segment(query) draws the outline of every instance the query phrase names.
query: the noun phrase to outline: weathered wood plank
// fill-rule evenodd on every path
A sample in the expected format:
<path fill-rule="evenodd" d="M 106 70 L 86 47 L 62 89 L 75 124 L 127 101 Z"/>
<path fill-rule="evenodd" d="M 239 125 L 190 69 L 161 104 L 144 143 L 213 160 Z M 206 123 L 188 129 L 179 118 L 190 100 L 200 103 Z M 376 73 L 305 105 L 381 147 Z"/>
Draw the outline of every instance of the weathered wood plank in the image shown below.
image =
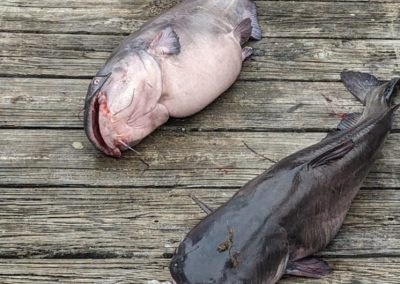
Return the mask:
<path fill-rule="evenodd" d="M 50 8 L 61 7 L 84 8 L 93 7 L 93 5 L 116 5 L 124 7 L 135 5 L 129 0 L 97 0 L 66 0 L 62 2 L 60 7 L 60 0 L 52 1 L 43 1 L 35 0 L 27 2 L 26 0 L 4 0 L 2 3 L 3 6 L 8 7 L 31 7 Z M 150 3 L 151 0 L 137 0 L 136 3 L 148 2 L 152 5 L 166 9 L 174 4 L 183 1 L 181 0 L 157 0 Z M 331 2 L 331 0 L 256 0 L 255 2 L 262 5 L 266 4 L 262 2 L 292 2 L 297 4 L 301 4 L 305 2 L 317 2 L 321 3 L 326 2 Z M 347 2 L 355 2 L 376 3 L 397 3 L 397 0 L 339 0 L 338 3 Z M 271 3 L 272 6 L 275 3 Z"/>
<path fill-rule="evenodd" d="M 113 283 L 128 284 L 153 284 L 152 280 L 156 279 L 166 281 L 171 279 L 168 270 L 168 260 L 164 260 L 160 259 L 154 262 L 149 262 L 145 260 L 135 258 L 133 259 L 107 259 L 103 260 L 91 259 L 35 260 L 37 259 L 17 260 L 13 259 L 7 260 L 0 260 L 0 282 L 6 284 L 43 283 L 96 283 L 109 284 Z M 353 283 L 374 284 L 378 283 L 383 284 L 397 284 L 400 276 L 399 270 L 400 258 L 359 258 L 355 259 L 349 258 L 344 259 L 340 258 L 327 259 L 333 270 L 326 278 L 320 279 L 312 279 L 291 277 L 279 281 L 278 284 L 336 284 Z"/>
<path fill-rule="evenodd" d="M 192 192 L 215 209 L 230 198 L 239 189 L 235 188 L 170 189 L 164 188 L 54 188 L 2 188 L 0 207 L 0 258 L 114 258 L 147 258 L 150 263 L 162 258 L 171 256 L 182 237 L 206 215 L 192 201 L 189 196 Z M 325 250 L 319 254 L 325 257 L 340 256 L 363 256 L 383 255 L 396 257 L 400 255 L 400 240 L 398 236 L 400 225 L 400 190 L 367 190 L 363 189 L 356 198 L 339 234 Z"/>
<path fill-rule="evenodd" d="M 167 265 L 177 243 L 204 215 L 188 197 L 189 193 L 194 193 L 215 208 L 223 203 L 243 184 L 273 164 L 262 156 L 277 160 L 322 138 L 324 133 L 270 133 L 256 131 L 321 131 L 335 127 L 338 121 L 336 113 L 361 110 L 360 106 L 339 82 L 274 82 L 266 80 L 337 81 L 341 70 L 354 68 L 372 72 L 384 78 L 399 74 L 400 42 L 400 5 L 397 0 L 297 1 L 258 1 L 260 20 L 266 39 L 253 44 L 256 53 L 245 65 L 240 81 L 226 94 L 200 114 L 186 120 L 173 120 L 137 147 L 145 162 L 138 161 L 135 154 L 126 153 L 120 161 L 108 158 L 95 151 L 84 136 L 79 116 L 89 80 L 83 78 L 92 76 L 122 39 L 146 20 L 172 5 L 176 0 L 88 0 L 42 1 L 4 0 L 0 5 L 0 76 L 82 78 L 70 79 L 0 78 L 0 127 L 57 127 L 65 130 L 48 130 L 0 129 L 0 283 L 146 283 L 150 279 L 170 280 Z M 384 157 L 377 162 L 355 202 L 338 236 L 321 255 L 333 265 L 334 273 L 324 280 L 288 279 L 279 283 L 399 283 L 399 271 L 400 185 L 399 132 L 391 135 L 384 150 Z M 72 142 L 81 142 L 85 148 L 80 150 L 72 148 Z M 36 188 L 20 188 L 29 185 L 40 186 Z M 397 118 L 395 128 L 400 126 Z"/>
<path fill-rule="evenodd" d="M 299 37 L 354 38 L 395 38 L 400 36 L 399 3 L 392 1 L 370 3 L 339 2 L 305 1 L 257 1 L 259 19 L 264 35 L 268 37 Z M 136 29 L 148 19 L 179 2 L 178 0 L 162 1 L 145 0 L 135 1 L 123 1 L 111 0 L 95 1 L 91 0 L 81 1 L 33 1 L 28 2 L 20 0 L 5 0 L 0 5 L 0 18 L 2 18 L 1 31 L 19 31 L 49 33 L 111 33 L 115 34 L 130 33 Z"/>
<path fill-rule="evenodd" d="M 363 106 L 346 90 L 342 83 L 326 82 L 253 82 L 239 81 L 225 94 L 200 113 L 189 118 L 171 120 L 162 128 L 167 129 L 185 128 L 189 130 L 197 129 L 210 130 L 298 130 L 330 130 L 335 129 L 341 118 L 342 113 L 363 111 Z M 89 80 L 67 79 L 6 78 L 0 78 L 0 127 L 51 127 L 82 128 L 83 124 L 83 114 L 82 110 Z M 396 116 L 393 129 L 400 129 L 400 117 Z"/>
<path fill-rule="evenodd" d="M 213 186 L 221 187 L 240 186 L 273 164 L 262 156 L 277 161 L 295 151 L 317 142 L 327 134 L 321 133 L 285 133 L 263 132 L 184 132 L 158 131 L 149 137 L 137 147 L 146 163 L 139 161 L 134 153 L 127 153 L 119 160 L 106 157 L 94 149 L 87 140 L 82 130 L 9 130 L 5 129 L 0 131 L 2 145 L 0 149 L 0 185 L 78 185 L 101 186 L 190 186 L 194 187 Z M 384 157 L 377 161 L 365 182 L 365 187 L 400 187 L 400 171 L 399 146 L 400 134 L 394 133 L 389 138 L 384 149 Z M 71 146 L 73 142 L 81 142 L 84 148 L 78 151 Z M 246 147 L 245 143 L 260 154 L 256 155 Z"/>
<path fill-rule="evenodd" d="M 315 81 L 338 80 L 340 72 L 344 69 L 359 69 L 372 71 L 377 75 L 389 76 L 399 74 L 400 40 L 362 40 L 312 39 L 286 39 L 273 38 L 254 43 L 255 53 L 246 63 L 240 78 L 248 80 L 266 80 L 270 79 L 283 80 L 308 80 Z M 104 63 L 112 51 L 122 40 L 124 36 L 95 35 L 26 34 L 16 33 L 0 33 L 0 43 L 3 47 L 0 51 L 0 63 L 2 67 L 0 75 L 7 76 L 45 76 L 92 77 Z"/>

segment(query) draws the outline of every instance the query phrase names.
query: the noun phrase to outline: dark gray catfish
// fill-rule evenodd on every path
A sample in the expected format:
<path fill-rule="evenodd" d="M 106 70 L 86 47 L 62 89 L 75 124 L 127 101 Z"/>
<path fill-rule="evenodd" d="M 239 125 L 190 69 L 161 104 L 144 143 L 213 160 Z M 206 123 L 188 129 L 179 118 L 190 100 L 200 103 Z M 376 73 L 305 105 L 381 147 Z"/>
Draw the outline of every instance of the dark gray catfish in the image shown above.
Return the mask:
<path fill-rule="evenodd" d="M 310 255 L 324 248 L 336 235 L 363 181 L 380 151 L 387 135 L 391 130 L 394 111 L 400 106 L 392 104 L 392 96 L 397 93 L 400 77 L 385 83 L 368 74 L 355 72 L 342 72 L 342 80 L 351 93 L 367 106 L 362 114 L 351 113 L 346 116 L 339 125 L 337 131 L 330 134 L 320 142 L 291 155 L 277 163 L 271 168 L 248 183 L 226 203 L 208 216 L 192 229 L 181 243 L 170 265 L 171 274 L 176 283 L 261 283 L 265 284 L 276 283 L 284 274 L 320 278 L 329 272 L 329 266 L 323 261 Z"/>
<path fill-rule="evenodd" d="M 93 79 L 89 87 L 85 104 L 85 131 L 92 144 L 105 154 L 116 157 L 121 157 L 121 151 L 137 144 L 171 117 L 181 118 L 189 116 L 201 110 L 213 101 L 233 84 L 240 72 L 243 61 L 253 53 L 251 48 L 241 46 L 250 38 L 261 39 L 261 32 L 257 21 L 256 6 L 252 0 L 186 0 L 147 23 L 121 43 Z"/>

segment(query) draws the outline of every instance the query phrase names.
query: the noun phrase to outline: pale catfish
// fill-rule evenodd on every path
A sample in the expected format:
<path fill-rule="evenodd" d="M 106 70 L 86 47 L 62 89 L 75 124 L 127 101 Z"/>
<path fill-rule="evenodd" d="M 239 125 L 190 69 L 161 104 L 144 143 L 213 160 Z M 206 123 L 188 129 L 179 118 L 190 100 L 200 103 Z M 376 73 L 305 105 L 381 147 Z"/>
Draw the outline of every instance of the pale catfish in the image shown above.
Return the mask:
<path fill-rule="evenodd" d="M 251 55 L 252 51 L 250 47 L 241 48 L 250 38 L 261 39 L 261 32 L 257 20 L 255 4 L 249 0 L 186 0 L 145 24 L 137 31 L 124 40 L 93 79 L 89 87 L 85 104 L 85 128 L 87 136 L 97 149 L 110 156 L 121 157 L 121 151 L 135 145 L 165 122 L 171 117 L 181 118 L 189 116 L 203 109 L 232 85 L 239 75 L 244 60 Z"/>
<path fill-rule="evenodd" d="M 341 122 L 336 130 L 318 143 L 304 149 L 285 158 L 248 183 L 221 207 L 213 211 L 197 200 L 209 215 L 190 231 L 181 243 L 170 265 L 170 271 L 175 282 L 179 284 L 221 283 L 232 284 L 274 284 L 285 274 L 319 278 L 327 274 L 330 269 L 326 262 L 312 255 L 325 247 L 337 234 L 354 198 L 373 163 L 377 158 L 387 136 L 391 129 L 394 112 L 400 105 L 395 105 L 392 101 L 394 94 L 398 93 L 400 78 L 396 78 L 390 81 L 380 81 L 371 75 L 357 72 L 342 72 L 342 79 L 350 92 L 366 105 L 365 112 L 348 114 Z"/>

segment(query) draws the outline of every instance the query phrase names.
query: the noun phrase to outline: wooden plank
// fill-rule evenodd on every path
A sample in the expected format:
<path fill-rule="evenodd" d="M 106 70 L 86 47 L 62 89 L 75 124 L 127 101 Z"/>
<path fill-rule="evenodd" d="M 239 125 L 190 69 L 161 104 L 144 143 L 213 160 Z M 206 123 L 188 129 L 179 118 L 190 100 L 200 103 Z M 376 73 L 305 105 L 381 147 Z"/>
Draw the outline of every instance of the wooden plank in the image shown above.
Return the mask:
<path fill-rule="evenodd" d="M 312 39 L 288 39 L 272 38 L 253 43 L 255 50 L 254 55 L 246 63 L 240 78 L 247 80 L 309 80 L 314 81 L 339 80 L 339 73 L 344 69 L 357 69 L 368 70 L 378 75 L 392 76 L 399 73 L 400 40 L 362 40 Z M 125 36 L 96 35 L 27 34 L 18 33 L 0 33 L 0 46 L 4 46 L 0 52 L 1 76 L 37 76 L 92 77 L 104 63 L 112 51 L 122 40 Z"/>
<path fill-rule="evenodd" d="M 342 83 L 328 82 L 253 82 L 239 81 L 224 95 L 200 113 L 189 118 L 171 120 L 162 128 L 174 130 L 184 128 L 188 130 L 261 130 L 265 131 L 296 130 L 330 130 L 335 129 L 341 118 L 341 113 L 356 112 L 361 112 L 363 107 L 345 88 Z M 83 111 L 84 99 L 90 80 L 18 78 L 0 78 L 0 127 L 10 127 L 83 128 Z M 400 126 L 400 117 L 396 116 L 393 129 L 398 130 Z"/>
<path fill-rule="evenodd" d="M 61 4 L 59 0 L 53 1 L 43 1 L 35 0 L 27 2 L 26 0 L 4 0 L 1 5 L 8 7 L 33 7 L 48 8 L 63 7 L 80 8 L 84 8 L 93 7 L 93 5 L 110 5 L 114 7 L 116 5 L 123 7 L 134 7 L 135 3 L 131 1 L 127 0 L 97 0 L 65 0 Z M 292 2 L 298 4 L 302 4 L 305 2 L 316 2 L 320 3 L 327 2 L 331 2 L 331 0 L 255 0 L 256 4 L 261 5 L 266 5 L 262 2 Z M 149 5 L 153 5 L 162 9 L 166 9 L 176 3 L 183 1 L 181 0 L 159 0 L 153 3 L 149 3 Z M 373 3 L 397 3 L 397 0 L 339 0 L 338 3 L 348 2 Z M 146 3 L 150 0 L 137 0 L 136 3 Z M 271 3 L 272 6 L 274 3 Z M 59 5 L 64 4 L 61 6 Z"/>
<path fill-rule="evenodd" d="M 269 159 L 278 160 L 299 149 L 318 141 L 325 133 L 298 133 L 302 131 L 324 131 L 336 126 L 340 112 L 357 111 L 362 107 L 344 89 L 341 83 L 324 81 L 338 81 L 340 70 L 354 68 L 372 72 L 386 78 L 399 74 L 400 42 L 400 5 L 397 0 L 323 1 L 258 1 L 260 20 L 266 39 L 253 44 L 256 53 L 246 64 L 239 83 L 199 115 L 183 120 L 173 120 L 137 147 L 144 162 L 137 159 L 135 154 L 127 153 L 118 161 L 97 153 L 85 138 L 79 116 L 89 80 L 125 35 L 138 27 L 146 20 L 174 4 L 175 0 L 88 0 L 42 1 L 4 0 L 0 5 L 0 76 L 77 78 L 72 79 L 20 78 L 0 78 L 0 128 L 64 128 L 60 130 L 32 129 L 0 129 L 0 283 L 146 283 L 150 279 L 170 280 L 167 265 L 177 243 L 204 215 L 188 197 L 189 193 L 194 193 L 213 207 L 217 207 L 228 199 L 241 185 L 273 164 Z M 333 265 L 334 273 L 324 280 L 287 278 L 279 283 L 398 283 L 400 257 L 400 191 L 399 132 L 391 135 L 384 149 L 384 156 L 376 163 L 338 236 L 321 255 Z M 80 150 L 72 147 L 72 142 L 81 142 L 84 148 Z M 399 118 L 394 129 L 399 130 Z"/>
<path fill-rule="evenodd" d="M 290 277 L 290 278 L 279 281 L 279 284 L 300 283 L 327 284 L 339 284 L 350 283 L 354 284 L 358 283 L 369 284 L 383 283 L 392 284 L 398 283 L 400 275 L 398 268 L 400 260 L 397 258 L 360 258 L 354 259 L 348 258 L 350 259 L 337 259 L 327 260 L 333 269 L 332 273 L 328 277 L 321 279 L 306 279 Z"/>
<path fill-rule="evenodd" d="M 135 148 L 142 153 L 141 157 L 146 163 L 139 161 L 135 153 L 127 153 L 119 160 L 107 157 L 95 150 L 87 140 L 82 130 L 24 130 L 0 129 L 3 144 L 0 150 L 0 185 L 64 185 L 113 186 L 128 186 L 132 187 L 149 186 L 176 186 L 207 187 L 211 186 L 222 187 L 240 186 L 271 166 L 272 162 L 264 157 L 277 161 L 292 153 L 316 142 L 323 138 L 326 134 L 322 133 L 297 133 L 251 132 L 213 132 L 157 131 Z M 384 157 L 376 162 L 365 182 L 365 187 L 386 187 L 393 188 L 400 187 L 400 169 L 399 146 L 400 134 L 394 133 L 389 138 L 383 151 Z M 82 142 L 83 150 L 73 149 L 72 142 Z M 260 154 L 254 153 L 248 149 L 245 143 L 251 148 Z"/>
<path fill-rule="evenodd" d="M 281 37 L 318 38 L 322 37 L 327 38 L 398 38 L 400 34 L 400 3 L 364 3 L 338 2 L 334 1 L 328 2 L 301 2 L 297 1 L 293 2 L 262 1 L 257 2 L 262 30 L 267 37 Z"/>
<path fill-rule="evenodd" d="M 259 19 L 265 37 L 296 37 L 355 38 L 395 38 L 400 36 L 399 4 L 394 1 L 368 1 L 368 3 L 307 1 L 257 1 Z M 20 0 L 5 0 L 0 5 L 0 17 L 3 21 L 1 31 L 19 31 L 49 33 L 92 33 L 99 34 L 108 33 L 113 34 L 130 33 L 135 30 L 148 19 L 169 8 L 179 1 L 175 0 L 153 1 L 149 0 L 131 1 L 104 0 L 100 1 L 87 0 L 83 1 L 33 1 L 28 2 Z"/>
<path fill-rule="evenodd" d="M 215 209 L 226 201 L 239 189 L 235 188 L 173 188 L 42 188 L 1 188 L 0 215 L 0 258 L 7 258 L 130 258 L 145 258 L 151 263 L 165 257 L 169 258 L 174 252 L 176 247 L 185 234 L 202 219 L 206 216 L 189 197 L 192 192 Z M 400 224 L 400 190 L 367 190 L 363 189 L 355 200 L 339 234 L 326 249 L 318 254 L 325 257 L 362 256 L 400 256 L 399 228 Z"/>
<path fill-rule="evenodd" d="M 33 259 L 17 260 L 13 259 L 7 260 L 0 260 L 0 282 L 6 284 L 43 283 L 69 283 L 73 284 L 78 283 L 109 284 L 114 283 L 129 284 L 133 283 L 138 284 L 165 284 L 167 283 L 150 282 L 155 279 L 163 281 L 172 280 L 167 267 L 170 261 L 161 259 L 156 262 L 149 262 L 136 258 L 134 259 L 107 259 L 103 260 L 91 259 L 85 259 L 41 260 Z M 398 258 L 335 258 L 327 260 L 334 270 L 328 276 L 322 279 L 314 279 L 290 277 L 282 280 L 277 283 L 281 284 L 341 284 L 345 283 L 382 284 L 398 284 L 400 259 Z"/>
<path fill-rule="evenodd" d="M 228 92 L 198 115 L 185 119 L 174 119 L 163 128 L 178 128 L 212 130 L 260 130 L 283 129 L 287 130 L 296 129 L 334 129 L 340 120 L 339 114 L 345 112 L 355 112 L 362 111 L 362 106 L 350 93 L 346 91 L 342 83 L 280 82 L 251 82 L 239 81 Z M 90 80 L 54 79 L 19 78 L 0 78 L 0 127 L 53 127 L 82 128 L 82 110 L 87 89 Z M 400 119 L 396 119 L 395 129 L 400 127 Z"/>
<path fill-rule="evenodd" d="M 33 1 L 32 5 L 24 1 L 2 1 L 0 11 L 0 16 L 2 20 L 1 31 L 18 31 L 48 33 L 86 33 L 90 32 L 99 34 L 110 33 L 120 34 L 135 30 L 141 26 L 146 20 L 162 11 L 163 6 L 157 9 L 157 3 L 153 6 L 151 1 L 124 1 L 125 3 L 117 4 L 121 1 L 81 1 L 78 3 L 75 1 L 57 1 Z"/>

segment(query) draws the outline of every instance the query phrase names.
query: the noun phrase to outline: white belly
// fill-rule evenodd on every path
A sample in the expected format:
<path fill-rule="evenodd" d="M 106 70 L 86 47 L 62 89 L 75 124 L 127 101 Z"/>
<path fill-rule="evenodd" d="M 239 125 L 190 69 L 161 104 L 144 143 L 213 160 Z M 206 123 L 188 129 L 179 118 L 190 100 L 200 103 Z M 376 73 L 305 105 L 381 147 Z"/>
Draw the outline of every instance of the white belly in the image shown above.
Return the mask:
<path fill-rule="evenodd" d="M 201 38 L 182 48 L 182 52 L 179 55 L 166 58 L 161 62 L 163 86 L 163 94 L 160 102 L 168 109 L 170 116 L 175 117 L 187 117 L 203 109 L 231 86 L 237 78 L 240 72 L 242 64 L 242 49 L 238 41 L 234 37 L 233 33 L 216 36 L 213 38 L 207 37 Z"/>

